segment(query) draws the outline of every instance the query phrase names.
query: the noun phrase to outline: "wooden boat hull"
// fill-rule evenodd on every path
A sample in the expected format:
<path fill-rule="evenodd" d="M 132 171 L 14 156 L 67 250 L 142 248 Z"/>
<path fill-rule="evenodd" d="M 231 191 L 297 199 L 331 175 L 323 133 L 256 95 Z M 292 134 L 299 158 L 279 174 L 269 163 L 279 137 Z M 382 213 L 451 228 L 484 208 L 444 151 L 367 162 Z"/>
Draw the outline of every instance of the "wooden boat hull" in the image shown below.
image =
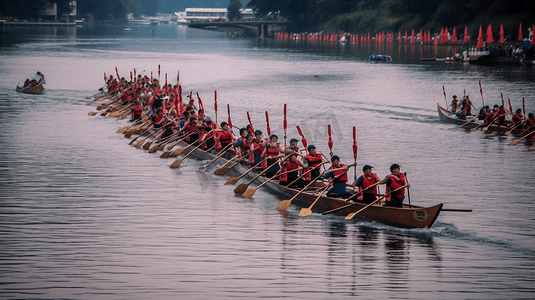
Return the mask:
<path fill-rule="evenodd" d="M 15 91 L 28 94 L 41 94 L 44 90 L 44 88 L 42 84 L 39 84 L 39 85 L 32 87 L 24 88 L 17 86 Z"/>
<path fill-rule="evenodd" d="M 440 120 L 449 123 L 456 124 L 460 124 L 458 125 L 464 124 L 462 127 L 468 129 L 478 127 L 483 128 L 482 122 L 475 116 L 470 117 L 465 120 L 454 117 L 450 115 L 451 112 L 444 108 L 439 104 L 437 102 L 437 107 L 438 113 Z M 488 131 L 493 132 L 504 133 L 510 130 L 512 128 L 509 126 L 500 126 L 492 124 L 488 129 Z M 521 129 L 515 129 L 510 133 L 515 134 L 520 134 L 524 130 L 520 128 Z M 471 118 L 475 118 L 471 122 L 467 123 Z"/>
<path fill-rule="evenodd" d="M 418 206 L 409 207 L 406 205 L 402 208 L 373 205 L 358 214 L 371 220 L 379 221 L 383 223 L 405 228 L 431 228 L 441 211 L 443 204 L 439 204 L 434 206 L 425 208 Z M 350 204 L 341 199 L 322 196 L 314 206 L 314 210 L 320 211 L 324 211 L 341 207 Z M 299 190 L 291 188 L 281 185 L 274 181 L 270 181 L 265 185 L 271 190 L 288 197 L 292 197 L 297 194 Z M 318 195 L 311 192 L 302 192 L 294 201 L 298 204 L 304 204 L 308 206 L 316 199 Z M 204 151 L 200 149 L 196 149 L 190 156 L 203 160 L 211 160 L 215 158 L 216 154 Z M 350 214 L 363 208 L 365 204 L 356 203 L 340 211 Z M 248 169 L 239 163 L 233 170 L 235 174 L 242 174 Z M 193 147 L 183 142 L 181 146 L 188 147 L 183 153 L 188 153 Z M 260 184 L 268 179 L 261 176 L 257 180 Z M 251 172 L 245 177 L 251 178 L 255 176 L 255 173 Z M 219 158 L 226 162 L 232 156 Z"/>

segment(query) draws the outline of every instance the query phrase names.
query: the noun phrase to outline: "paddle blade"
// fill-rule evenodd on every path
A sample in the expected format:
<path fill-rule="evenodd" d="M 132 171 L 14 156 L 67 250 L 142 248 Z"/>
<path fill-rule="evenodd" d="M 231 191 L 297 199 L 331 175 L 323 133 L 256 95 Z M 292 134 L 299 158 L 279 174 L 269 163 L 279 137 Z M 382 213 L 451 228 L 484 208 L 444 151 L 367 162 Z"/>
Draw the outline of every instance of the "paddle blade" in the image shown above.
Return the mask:
<path fill-rule="evenodd" d="M 475 128 L 471 128 L 470 131 L 471 132 L 472 132 L 478 129 L 478 127 L 473 127 Z"/>
<path fill-rule="evenodd" d="M 168 158 L 171 153 L 170 151 L 167 151 L 163 153 L 162 154 L 160 157 L 161 158 Z"/>
<path fill-rule="evenodd" d="M 176 149 L 173 153 L 174 156 L 177 156 L 183 153 L 186 149 L 187 148 L 178 148 L 180 149 Z"/>
<path fill-rule="evenodd" d="M 507 131 L 507 133 L 506 131 L 504 135 L 506 136 L 510 135 L 511 131 Z"/>
<path fill-rule="evenodd" d="M 89 112 L 88 114 L 89 116 L 93 116 L 97 114 L 99 112 Z"/>
<path fill-rule="evenodd" d="M 152 141 L 150 142 L 148 142 L 143 145 L 143 149 L 148 150 L 149 150 L 151 145 L 152 145 Z"/>
<path fill-rule="evenodd" d="M 132 131 L 128 131 L 130 132 L 126 132 L 124 135 L 125 138 L 131 138 L 131 137 L 133 133 Z"/>
<path fill-rule="evenodd" d="M 181 163 L 183 159 L 178 159 L 174 161 L 170 166 L 172 168 L 177 168 Z"/>
<path fill-rule="evenodd" d="M 146 139 L 144 139 L 142 140 L 137 143 L 136 143 L 135 147 L 138 148 L 140 148 L 142 146 Z"/>
<path fill-rule="evenodd" d="M 129 145 L 133 144 L 136 140 L 138 138 L 136 138 L 132 139 L 129 143 Z"/>
<path fill-rule="evenodd" d="M 223 175 L 227 173 L 230 169 L 229 167 L 222 167 L 214 171 L 214 174 L 217 175 Z"/>
<path fill-rule="evenodd" d="M 226 182 L 225 185 L 233 185 L 240 179 L 237 177 L 231 177 L 233 178 L 229 178 Z"/>
<path fill-rule="evenodd" d="M 161 145 L 157 145 L 153 146 L 151 149 L 150 147 L 149 153 L 153 153 L 157 151 L 160 146 Z"/>
<path fill-rule="evenodd" d="M 351 220 L 356 214 L 356 212 L 348 214 L 345 218 L 345 220 Z"/>
<path fill-rule="evenodd" d="M 530 150 L 535 150 L 535 144 L 534 146 L 531 146 L 527 149 Z"/>
<path fill-rule="evenodd" d="M 308 208 L 302 208 L 299 213 L 299 216 L 310 216 L 312 214 L 312 210 Z"/>
<path fill-rule="evenodd" d="M 160 151 L 164 150 L 164 149 L 166 145 L 166 143 L 165 143 L 163 144 L 162 144 L 159 146 L 157 150 Z"/>
<path fill-rule="evenodd" d="M 244 194 L 243 192 L 242 197 L 248 198 L 252 198 L 252 197 L 255 193 L 256 192 L 256 188 L 251 188 L 253 189 L 248 189 Z"/>
<path fill-rule="evenodd" d="M 244 193 L 247 190 L 248 184 L 244 183 L 240 184 L 239 186 L 235 188 L 234 193 L 236 194 L 240 194 L 240 195 Z"/>
<path fill-rule="evenodd" d="M 518 139 L 516 140 L 514 140 L 510 143 L 507 145 L 514 145 L 519 144 L 517 143 L 521 140 Z"/>
<path fill-rule="evenodd" d="M 290 206 L 291 202 L 291 200 L 284 200 L 279 203 L 279 204 L 276 208 L 276 210 L 280 211 L 284 211 Z"/>
<path fill-rule="evenodd" d="M 86 102 L 86 105 L 89 105 L 93 103 L 93 100 Z"/>

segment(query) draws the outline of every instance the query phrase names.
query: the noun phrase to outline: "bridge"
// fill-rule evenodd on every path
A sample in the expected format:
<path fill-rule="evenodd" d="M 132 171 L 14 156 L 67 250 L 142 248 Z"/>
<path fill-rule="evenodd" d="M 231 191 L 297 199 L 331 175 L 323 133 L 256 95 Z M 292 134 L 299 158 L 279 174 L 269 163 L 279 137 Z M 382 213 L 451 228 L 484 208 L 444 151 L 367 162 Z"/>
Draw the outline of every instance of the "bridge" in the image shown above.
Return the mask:
<path fill-rule="evenodd" d="M 292 22 L 286 21 L 213 21 L 209 22 L 192 22 L 188 24 L 188 28 L 195 28 L 208 30 L 227 31 L 237 31 L 239 30 L 253 32 L 258 36 L 262 35 L 267 37 L 272 36 L 274 31 L 279 31 L 286 30 L 286 27 Z"/>

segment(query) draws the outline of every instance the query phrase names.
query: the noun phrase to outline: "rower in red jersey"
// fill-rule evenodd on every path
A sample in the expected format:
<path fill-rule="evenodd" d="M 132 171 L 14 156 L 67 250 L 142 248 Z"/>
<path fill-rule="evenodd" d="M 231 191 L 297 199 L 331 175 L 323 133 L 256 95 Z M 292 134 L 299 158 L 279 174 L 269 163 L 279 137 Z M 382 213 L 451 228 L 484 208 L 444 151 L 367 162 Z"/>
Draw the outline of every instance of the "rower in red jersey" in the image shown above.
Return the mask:
<path fill-rule="evenodd" d="M 216 129 L 214 137 L 215 137 L 216 147 L 215 147 L 218 151 L 225 148 L 231 143 L 233 142 L 233 136 L 229 126 L 227 122 L 223 122 L 220 124 L 220 128 Z"/>
<path fill-rule="evenodd" d="M 377 185 L 370 187 L 373 185 L 381 181 L 377 175 L 377 174 L 372 172 L 373 167 L 369 165 L 365 165 L 363 168 L 363 173 L 356 181 L 355 185 L 359 187 L 359 192 L 362 192 L 360 196 L 356 198 L 363 203 L 369 204 L 375 201 L 378 193 L 378 189 Z"/>
<path fill-rule="evenodd" d="M 304 171 L 305 175 L 304 176 L 305 181 L 309 182 L 314 179 L 317 180 L 320 176 L 321 172 L 319 167 L 323 162 L 322 154 L 317 151 L 315 145 L 310 145 L 307 147 L 308 153 L 303 159 Z M 312 170 L 308 172 L 311 168 Z"/>
<path fill-rule="evenodd" d="M 280 154 L 285 151 L 280 147 L 280 144 L 278 142 L 278 135 L 271 135 L 269 140 L 266 144 L 264 153 L 262 158 L 268 157 L 266 165 L 271 166 L 265 173 L 268 178 L 273 177 L 280 169 L 280 165 L 275 163 Z"/>
<path fill-rule="evenodd" d="M 407 187 L 411 187 L 406 181 L 405 175 L 400 172 L 400 166 L 397 164 L 392 164 L 390 168 L 391 174 L 387 175 L 381 182 L 381 184 L 386 183 L 387 188 L 386 192 L 391 194 L 385 198 L 387 206 L 402 208 L 403 206 L 403 201 L 405 198 L 405 188 L 400 188 L 407 184 Z M 394 192 L 397 188 L 398 190 Z"/>
<path fill-rule="evenodd" d="M 281 164 L 281 169 L 280 184 L 293 188 L 304 188 L 304 182 L 302 178 L 300 178 L 300 172 L 303 168 L 302 164 L 297 158 L 297 154 L 292 152 L 285 160 L 281 161 L 280 166 Z"/>

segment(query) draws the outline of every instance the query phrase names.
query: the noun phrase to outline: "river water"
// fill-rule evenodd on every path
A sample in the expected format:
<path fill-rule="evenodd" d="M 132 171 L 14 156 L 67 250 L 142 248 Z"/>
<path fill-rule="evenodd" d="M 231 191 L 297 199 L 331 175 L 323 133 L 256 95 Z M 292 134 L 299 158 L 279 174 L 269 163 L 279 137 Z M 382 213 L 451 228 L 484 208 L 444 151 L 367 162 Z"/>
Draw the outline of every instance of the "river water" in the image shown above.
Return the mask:
<path fill-rule="evenodd" d="M 13 299 L 221 299 L 228 298 L 347 299 L 531 299 L 535 291 L 534 151 L 528 151 L 529 144 L 506 145 L 517 137 L 453 129 L 456 125 L 440 123 L 435 104 L 446 105 L 441 86 L 446 88 L 448 100 L 466 90 L 478 108 L 482 103 L 478 81 L 482 82 L 484 104 L 501 103 L 500 92 L 518 108 L 525 96 L 527 112 L 535 111 L 535 70 L 521 67 L 486 67 L 440 61 L 420 64 L 419 57 L 434 57 L 434 50 L 417 45 L 384 47 L 329 44 L 307 45 L 286 41 L 229 38 L 226 34 L 166 25 L 60 29 L 5 29 L 0 40 L 0 244 L 0 298 Z M 357 217 L 348 223 L 341 215 L 298 217 L 299 207 L 293 205 L 283 214 L 274 209 L 283 198 L 260 188 L 251 200 L 233 196 L 233 186 L 224 186 L 228 176 L 213 176 L 214 165 L 203 172 L 194 171 L 205 162 L 186 158 L 178 170 L 169 168 L 171 161 L 135 148 L 116 131 L 127 124 L 124 120 L 86 115 L 96 107 L 84 105 L 103 83 L 103 72 L 129 77 L 129 71 L 157 76 L 158 63 L 174 85 L 178 69 L 184 90 L 200 93 L 208 113 L 213 116 L 213 92 L 218 91 L 219 121 L 227 119 L 226 104 L 230 104 L 233 124 L 245 126 L 249 110 L 255 127 L 265 131 L 264 111 L 269 111 L 272 131 L 282 137 L 282 114 L 284 102 L 288 105 L 289 138 L 299 138 L 294 126 L 300 124 L 310 144 L 327 153 L 327 123 L 333 126 L 334 152 L 342 157 L 343 163 L 352 163 L 352 126 L 357 127 L 358 165 L 371 164 L 380 177 L 385 176 L 391 163 L 400 163 L 411 184 L 411 203 L 428 207 L 443 202 L 445 208 L 473 209 L 473 213 L 442 212 L 432 229 L 399 229 Z M 15 85 L 38 70 L 46 74 L 46 92 L 38 96 L 15 93 Z M 373 52 L 392 55 L 394 63 L 372 64 L 365 60 Z M 451 55 L 452 48 L 439 48 L 437 57 Z"/>

